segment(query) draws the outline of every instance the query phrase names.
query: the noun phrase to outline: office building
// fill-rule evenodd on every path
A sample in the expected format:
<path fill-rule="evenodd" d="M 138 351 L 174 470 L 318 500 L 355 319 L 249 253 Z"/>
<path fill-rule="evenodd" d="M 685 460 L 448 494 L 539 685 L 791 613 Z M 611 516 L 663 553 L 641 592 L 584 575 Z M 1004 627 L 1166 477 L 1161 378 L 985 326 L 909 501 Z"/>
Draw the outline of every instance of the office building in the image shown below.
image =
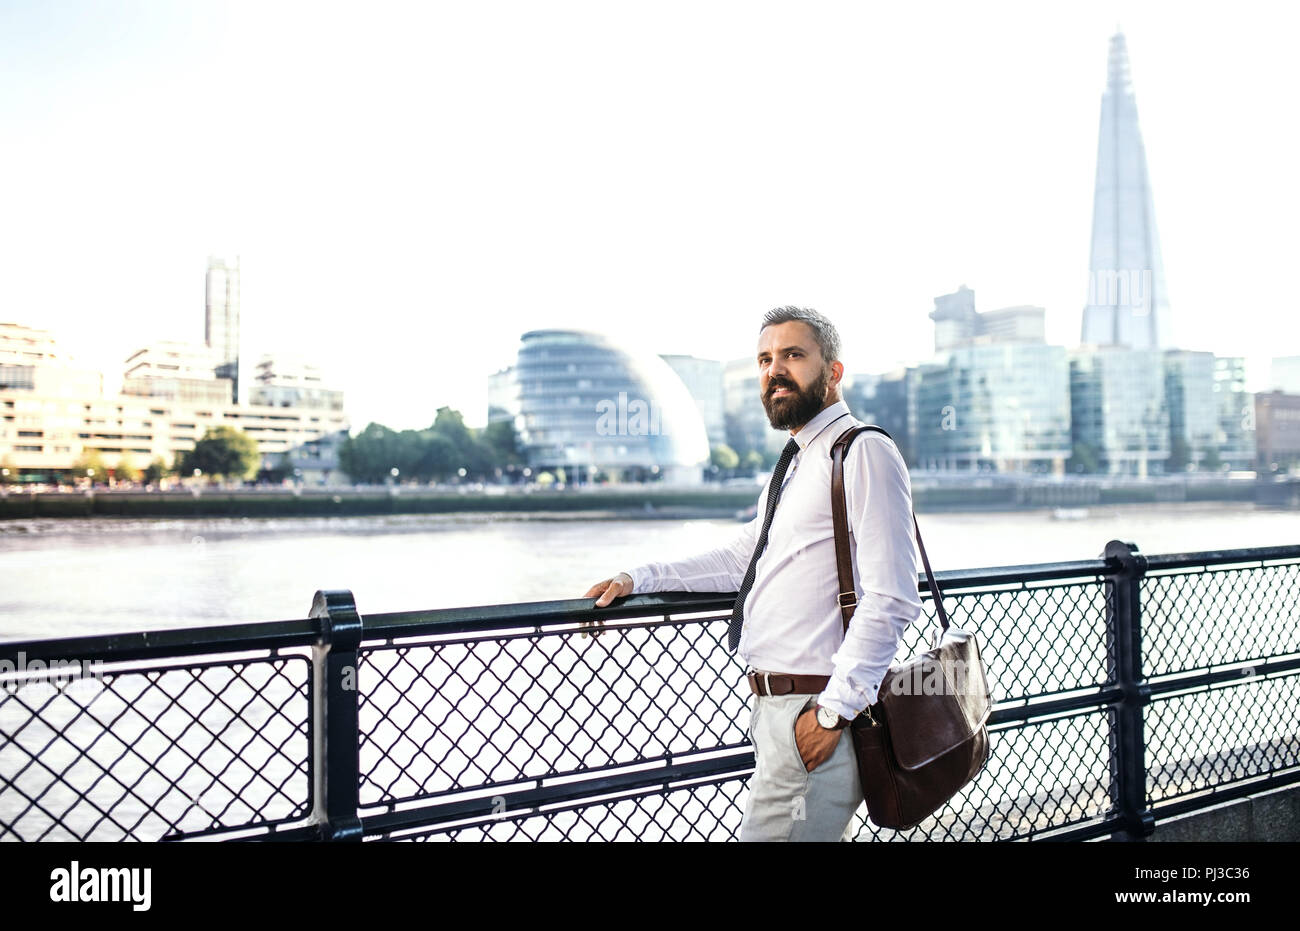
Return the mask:
<path fill-rule="evenodd" d="M 213 350 L 205 345 L 171 341 L 158 341 L 140 349 L 126 359 L 122 387 L 122 394 L 180 401 L 204 405 L 229 403 L 233 393 L 233 381 L 228 378 L 217 378 L 214 374 L 218 367 L 217 357 Z"/>
<path fill-rule="evenodd" d="M 131 356 L 130 392 L 105 393 L 103 374 L 82 368 L 59 355 L 47 333 L 11 324 L 0 325 L 0 360 L 20 359 L 22 364 L 0 363 L 22 371 L 0 383 L 0 460 L 24 481 L 51 482 L 72 477 L 75 463 L 86 453 L 97 453 L 110 471 L 125 465 L 141 470 L 156 458 L 170 466 L 213 426 L 227 425 L 244 431 L 257 442 L 263 467 L 273 468 L 285 454 L 328 435 L 348 430 L 348 420 L 341 410 L 232 404 L 227 382 L 208 375 L 216 389 L 209 400 L 196 400 L 184 389 L 184 381 L 201 382 L 196 371 L 171 360 L 164 344 Z"/>
<path fill-rule="evenodd" d="M 1165 396 L 1166 380 L 1163 353 L 1153 350 L 1131 350 L 1118 347 L 1082 347 L 1069 353 L 1070 425 L 1076 460 L 1069 465 L 1072 472 L 1093 464 L 1102 472 L 1143 477 L 1164 471 L 1170 452 L 1169 408 Z"/>
<path fill-rule="evenodd" d="M 244 404 L 248 397 L 248 386 L 241 381 L 240 362 L 240 280 L 238 256 L 231 265 L 219 258 L 209 257 L 205 284 L 205 343 L 213 352 L 216 362 L 216 376 L 231 379 L 232 387 L 231 401 Z"/>
<path fill-rule="evenodd" d="M 529 467 L 557 475 L 560 469 L 569 482 L 588 482 L 600 474 L 612 480 L 657 480 L 680 484 L 700 483 L 709 460 L 708 438 L 701 415 L 680 377 L 657 355 L 616 345 L 601 334 L 574 330 L 549 329 L 524 333 L 513 374 L 518 384 L 520 439 Z"/>
<path fill-rule="evenodd" d="M 1009 471 L 1062 473 L 1071 451 L 1069 381 L 1066 349 L 1028 341 L 969 345 L 950 349 L 934 361 L 917 367 L 915 430 L 908 435 L 917 463 L 921 468 L 966 471 Z"/>
<path fill-rule="evenodd" d="M 1219 446 L 1219 401 L 1215 388 L 1215 359 L 1212 353 L 1180 350 L 1170 350 L 1164 354 L 1165 370 L 1165 394 L 1170 426 L 1170 455 L 1165 466 L 1166 471 L 1200 470 L 1217 462 Z"/>
<path fill-rule="evenodd" d="M 1216 438 L 1220 468 L 1232 470 L 1250 470 L 1256 466 L 1256 407 L 1253 393 L 1246 391 L 1245 359 L 1240 357 L 1215 357 L 1214 362 L 1214 392 L 1216 397 L 1218 424 Z"/>
<path fill-rule="evenodd" d="M 1257 449 L 1257 469 L 1263 473 L 1284 472 L 1300 468 L 1300 393 L 1292 394 L 1279 391 L 1260 392 L 1254 396 Z"/>
<path fill-rule="evenodd" d="M 726 444 L 724 366 L 721 362 L 684 355 L 661 355 L 662 359 L 673 369 L 682 380 L 700 412 L 711 447 Z"/>
<path fill-rule="evenodd" d="M 743 458 L 748 451 L 757 451 L 774 460 L 789 439 L 789 432 L 772 429 L 762 402 L 759 385 L 759 372 L 756 360 L 751 357 L 728 361 L 724 366 L 725 431 L 728 445 Z"/>
<path fill-rule="evenodd" d="M 980 344 L 996 344 L 1014 342 L 1028 342 L 1041 343 L 1045 342 L 1045 309 L 1037 306 L 1018 306 L 977 313 L 975 306 L 975 291 L 962 284 L 956 292 L 936 297 L 930 317 L 934 322 L 934 352 L 939 354 L 958 347 Z"/>
<path fill-rule="evenodd" d="M 327 387 L 325 378 L 319 366 L 301 355 L 288 353 L 264 354 L 257 365 L 255 379 L 250 389 L 250 404 L 254 406 L 342 411 L 344 402 L 342 390 Z"/>
<path fill-rule="evenodd" d="M 910 422 L 916 419 L 911 389 L 916 380 L 916 369 L 901 368 L 884 374 L 855 374 L 843 391 L 844 398 L 854 416 L 865 423 L 874 424 L 884 429 L 894 441 L 908 466 L 916 465 L 912 444 Z"/>
<path fill-rule="evenodd" d="M 1095 182 L 1087 302 L 1082 316 L 1081 343 L 1093 346 L 1116 346 L 1144 350 L 1172 348 L 1169 305 L 1151 187 L 1124 35 L 1118 33 L 1110 39 L 1107 85 L 1102 99 Z"/>

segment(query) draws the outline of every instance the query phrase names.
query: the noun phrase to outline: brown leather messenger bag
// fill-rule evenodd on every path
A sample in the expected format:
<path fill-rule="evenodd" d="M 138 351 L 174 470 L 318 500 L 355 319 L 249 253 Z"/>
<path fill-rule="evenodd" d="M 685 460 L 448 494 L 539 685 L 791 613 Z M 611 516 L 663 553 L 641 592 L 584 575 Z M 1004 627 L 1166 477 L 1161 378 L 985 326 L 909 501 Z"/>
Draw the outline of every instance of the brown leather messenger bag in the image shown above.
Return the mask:
<path fill-rule="evenodd" d="M 992 697 L 974 634 L 950 624 L 913 514 L 914 529 L 932 598 L 942 629 L 937 631 L 930 649 L 887 671 L 876 700 L 851 722 L 850 726 L 869 818 L 877 826 L 899 830 L 913 827 L 937 811 L 976 776 L 988 759 L 989 746 L 986 722 L 992 707 Z M 831 498 L 840 594 L 839 602 L 846 634 L 857 604 L 849 535 L 843 471 L 843 460 L 856 435 L 869 430 L 893 437 L 876 425 L 850 427 L 833 445 Z"/>

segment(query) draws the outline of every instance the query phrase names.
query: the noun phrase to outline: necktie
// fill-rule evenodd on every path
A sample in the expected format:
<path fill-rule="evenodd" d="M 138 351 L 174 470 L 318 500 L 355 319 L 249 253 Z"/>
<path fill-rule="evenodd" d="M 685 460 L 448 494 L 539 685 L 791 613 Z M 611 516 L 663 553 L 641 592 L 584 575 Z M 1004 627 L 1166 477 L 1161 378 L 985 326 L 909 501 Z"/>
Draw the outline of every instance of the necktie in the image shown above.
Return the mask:
<path fill-rule="evenodd" d="M 790 464 L 799 447 L 795 439 L 791 438 L 782 451 L 775 467 L 768 487 L 765 518 L 750 562 L 737 595 L 728 630 L 728 650 L 734 654 L 738 648 L 742 624 L 744 603 L 755 578 L 757 563 L 767 544 L 768 534 L 782 489 L 784 478 Z"/>

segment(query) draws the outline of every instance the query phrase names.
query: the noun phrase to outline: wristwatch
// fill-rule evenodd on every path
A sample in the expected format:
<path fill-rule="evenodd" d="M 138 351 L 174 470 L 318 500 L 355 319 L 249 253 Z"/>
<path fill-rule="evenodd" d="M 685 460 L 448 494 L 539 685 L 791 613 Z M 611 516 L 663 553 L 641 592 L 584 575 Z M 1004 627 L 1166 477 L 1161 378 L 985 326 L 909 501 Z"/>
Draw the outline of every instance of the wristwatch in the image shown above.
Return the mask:
<path fill-rule="evenodd" d="M 817 705 L 815 709 L 816 717 L 818 723 L 822 728 L 830 730 L 838 730 L 848 726 L 852 722 L 841 717 L 833 710 Z"/>

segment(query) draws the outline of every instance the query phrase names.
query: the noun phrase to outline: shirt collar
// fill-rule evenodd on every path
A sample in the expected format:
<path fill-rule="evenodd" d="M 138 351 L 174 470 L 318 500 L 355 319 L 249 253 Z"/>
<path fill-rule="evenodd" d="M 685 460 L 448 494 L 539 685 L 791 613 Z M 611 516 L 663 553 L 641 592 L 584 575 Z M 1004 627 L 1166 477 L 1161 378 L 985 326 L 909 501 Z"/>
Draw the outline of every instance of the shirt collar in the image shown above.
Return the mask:
<path fill-rule="evenodd" d="M 793 439 L 797 442 L 801 450 L 806 448 L 814 440 L 833 422 L 851 413 L 845 400 L 840 400 L 821 411 L 797 433 L 793 435 Z"/>

